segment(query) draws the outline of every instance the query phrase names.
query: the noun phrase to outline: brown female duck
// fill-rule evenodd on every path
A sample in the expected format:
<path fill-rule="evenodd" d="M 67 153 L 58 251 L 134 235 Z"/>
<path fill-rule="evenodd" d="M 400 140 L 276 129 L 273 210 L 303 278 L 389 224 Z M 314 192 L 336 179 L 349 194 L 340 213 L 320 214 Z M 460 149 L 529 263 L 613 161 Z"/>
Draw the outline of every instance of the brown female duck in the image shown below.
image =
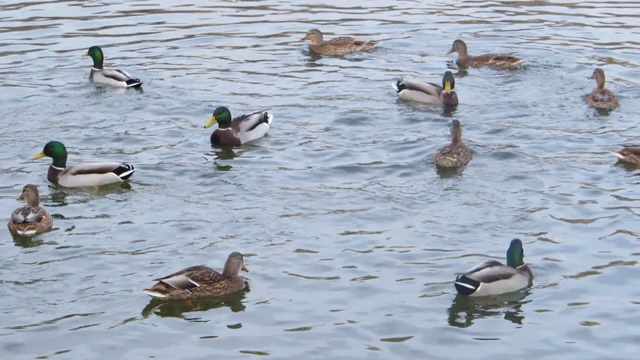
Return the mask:
<path fill-rule="evenodd" d="M 308 40 L 310 43 L 309 48 L 311 51 L 321 55 L 341 55 L 354 52 L 368 51 L 373 49 L 378 46 L 379 46 L 380 42 L 372 41 L 364 41 L 355 39 L 351 37 L 340 37 L 325 41 L 324 41 L 322 32 L 317 29 L 312 29 L 307 32 L 305 37 L 300 40 L 301 41 Z"/>
<path fill-rule="evenodd" d="M 464 166 L 471 160 L 471 153 L 467 146 L 464 143 L 462 139 L 462 132 L 460 122 L 457 120 L 453 120 L 451 127 L 451 137 L 452 139 L 450 144 L 440 149 L 436 155 L 435 154 L 434 163 L 438 166 L 444 168 L 452 168 Z"/>
<path fill-rule="evenodd" d="M 453 43 L 451 48 L 447 54 L 457 52 L 458 56 L 457 63 L 459 67 L 466 68 L 470 67 L 477 68 L 487 66 L 498 69 L 514 69 L 519 67 L 525 61 L 516 57 L 511 54 L 487 54 L 475 56 L 468 55 L 467 46 L 463 40 L 457 39 Z"/>
<path fill-rule="evenodd" d="M 605 88 L 605 75 L 604 70 L 600 68 L 596 68 L 593 72 L 591 78 L 596 80 L 597 86 L 590 94 L 587 98 L 587 104 L 591 107 L 598 109 L 607 110 L 611 110 L 619 106 L 617 98 L 611 91 Z"/>
<path fill-rule="evenodd" d="M 38 191 L 35 185 L 28 184 L 24 186 L 22 194 L 16 199 L 21 200 L 26 200 L 27 205 L 14 211 L 8 224 L 11 234 L 23 236 L 31 236 L 51 230 L 52 226 L 52 219 L 50 215 L 44 208 L 40 207 L 40 200 Z"/>
<path fill-rule="evenodd" d="M 150 288 L 142 291 L 153 297 L 164 299 L 186 299 L 209 296 L 211 297 L 222 296 L 236 292 L 244 288 L 244 278 L 238 274 L 241 270 L 249 272 L 245 266 L 242 254 L 233 251 L 228 257 L 222 274 L 204 265 L 194 266 L 190 267 L 164 277 L 153 280 L 160 281 Z"/>

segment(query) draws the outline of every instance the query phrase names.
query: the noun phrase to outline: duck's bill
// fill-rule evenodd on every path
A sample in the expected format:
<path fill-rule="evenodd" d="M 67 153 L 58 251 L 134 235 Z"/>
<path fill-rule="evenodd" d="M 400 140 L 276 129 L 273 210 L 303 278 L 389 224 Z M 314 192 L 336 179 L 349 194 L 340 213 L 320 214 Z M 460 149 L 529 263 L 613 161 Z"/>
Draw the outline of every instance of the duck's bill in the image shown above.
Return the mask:
<path fill-rule="evenodd" d="M 241 269 L 242 271 L 249 272 L 248 268 L 244 265 L 243 265 Z"/>
<path fill-rule="evenodd" d="M 208 128 L 212 126 L 217 123 L 217 120 L 215 116 L 214 115 L 206 125 L 204 125 L 204 128 Z"/>
<path fill-rule="evenodd" d="M 22 194 L 15 200 L 24 200 L 24 196 Z"/>
<path fill-rule="evenodd" d="M 31 159 L 36 160 L 46 157 L 46 154 L 43 152 L 42 152 L 37 155 L 36 155 Z"/>
<path fill-rule="evenodd" d="M 446 80 L 444 85 L 444 92 L 447 93 L 451 93 L 452 89 L 451 82 L 452 81 Z"/>
<path fill-rule="evenodd" d="M 87 52 L 82 55 L 84 57 L 88 57 L 89 55 L 89 53 Z"/>
<path fill-rule="evenodd" d="M 447 55 L 451 54 L 455 52 L 455 51 L 453 48 L 449 50 L 446 54 Z"/>

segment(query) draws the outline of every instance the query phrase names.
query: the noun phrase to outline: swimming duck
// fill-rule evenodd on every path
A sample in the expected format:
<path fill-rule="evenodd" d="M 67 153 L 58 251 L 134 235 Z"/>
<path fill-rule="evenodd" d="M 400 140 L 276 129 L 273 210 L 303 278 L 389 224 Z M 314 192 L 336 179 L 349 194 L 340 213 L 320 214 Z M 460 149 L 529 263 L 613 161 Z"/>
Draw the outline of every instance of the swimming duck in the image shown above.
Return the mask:
<path fill-rule="evenodd" d="M 447 54 L 457 52 L 458 54 L 457 65 L 463 68 L 467 68 L 469 67 L 478 68 L 484 66 L 500 69 L 516 69 L 525 61 L 512 55 L 511 53 L 507 54 L 488 54 L 476 56 L 470 56 L 467 52 L 467 45 L 463 40 L 457 39 L 453 43 L 451 48 Z"/>
<path fill-rule="evenodd" d="M 222 146 L 238 146 L 256 140 L 265 136 L 270 128 L 273 116 L 265 111 L 260 111 L 248 114 L 244 114 L 235 118 L 232 120 L 231 114 L 228 108 L 224 107 L 219 107 L 214 110 L 211 120 L 203 127 L 208 128 L 217 123 L 220 126 L 211 135 L 210 140 L 212 144 Z"/>
<path fill-rule="evenodd" d="M 40 207 L 40 200 L 38 191 L 35 185 L 29 184 L 23 187 L 22 193 L 16 200 L 26 200 L 27 205 L 14 211 L 8 224 L 9 229 L 12 235 L 30 236 L 45 232 L 52 229 L 52 219 L 50 215 L 44 208 Z"/>
<path fill-rule="evenodd" d="M 591 107 L 604 110 L 611 110 L 619 106 L 617 98 L 611 91 L 605 88 L 605 75 L 604 70 L 600 68 L 596 68 L 593 72 L 591 79 L 596 79 L 597 86 L 590 94 L 587 98 L 587 104 Z"/>
<path fill-rule="evenodd" d="M 451 143 L 448 145 L 440 149 L 434 158 L 434 162 L 437 166 L 445 168 L 452 168 L 464 166 L 471 160 L 471 153 L 467 146 L 463 143 L 461 125 L 458 120 L 453 120 L 451 126 Z"/>
<path fill-rule="evenodd" d="M 613 154 L 621 160 L 619 161 L 640 165 L 640 146 L 633 146 L 631 147 L 625 147 L 619 151 L 609 151 Z"/>
<path fill-rule="evenodd" d="M 442 81 L 442 86 L 432 83 L 426 83 L 410 80 L 398 81 L 392 85 L 401 99 L 413 101 L 430 104 L 441 104 L 449 106 L 454 106 L 458 105 L 458 98 L 455 90 L 455 79 L 451 71 L 445 71 Z"/>
<path fill-rule="evenodd" d="M 244 263 L 242 254 L 233 251 L 228 257 L 222 274 L 206 266 L 202 265 L 189 267 L 173 274 L 154 280 L 159 282 L 149 289 L 142 290 L 152 297 L 166 299 L 187 299 L 206 296 L 221 296 L 239 291 L 245 287 L 244 278 L 239 275 L 240 270 L 249 272 Z"/>
<path fill-rule="evenodd" d="M 374 41 L 367 41 L 357 40 L 351 37 L 339 37 L 326 41 L 323 40 L 323 35 L 321 31 L 317 29 L 310 29 L 307 33 L 305 37 L 300 40 L 301 42 L 306 40 L 310 41 L 309 49 L 313 52 L 322 55 L 341 55 L 354 52 L 369 51 L 380 45 L 380 42 Z"/>
<path fill-rule="evenodd" d="M 518 239 L 513 239 L 507 251 L 507 265 L 504 265 L 497 261 L 493 260 L 482 263 L 471 269 L 463 274 L 458 275 L 454 283 L 457 291 L 460 295 L 477 296 L 498 295 L 518 291 L 532 285 L 533 274 L 529 267 L 523 261 L 524 254 L 522 242 Z"/>
<path fill-rule="evenodd" d="M 66 167 L 67 153 L 65 146 L 61 142 L 55 141 L 50 141 L 45 146 L 41 153 L 33 157 L 33 161 L 45 157 L 50 157 L 53 159 L 52 164 L 49 168 L 47 177 L 50 182 L 66 187 L 84 187 L 105 185 L 109 184 L 122 182 L 130 178 L 133 174 L 135 170 L 133 166 L 129 164 L 112 162 L 108 163 L 88 163 L 77 165 L 70 167 Z"/>
<path fill-rule="evenodd" d="M 141 79 L 133 78 L 127 71 L 116 69 L 103 69 L 103 62 L 104 58 L 102 50 L 99 46 L 93 46 L 82 56 L 90 56 L 93 61 L 93 66 L 90 72 L 89 77 L 90 80 L 97 83 L 101 83 L 111 85 L 116 87 L 129 88 L 131 87 L 136 88 L 142 85 Z"/>

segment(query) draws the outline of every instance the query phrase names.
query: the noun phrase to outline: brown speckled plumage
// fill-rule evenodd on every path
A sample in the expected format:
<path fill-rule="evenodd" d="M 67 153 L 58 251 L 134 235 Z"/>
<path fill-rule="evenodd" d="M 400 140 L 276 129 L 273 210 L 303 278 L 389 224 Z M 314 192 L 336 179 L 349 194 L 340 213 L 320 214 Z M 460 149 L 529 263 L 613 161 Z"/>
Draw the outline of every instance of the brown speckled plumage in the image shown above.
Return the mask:
<path fill-rule="evenodd" d="M 340 37 L 325 41 L 324 41 L 322 32 L 317 29 L 312 29 L 307 32 L 305 37 L 300 40 L 303 41 L 307 40 L 310 41 L 309 49 L 314 52 L 321 55 L 341 55 L 354 52 L 368 51 L 373 49 L 378 46 L 381 42 L 357 40 L 351 37 Z"/>
<path fill-rule="evenodd" d="M 435 164 L 440 167 L 449 168 L 461 167 L 467 164 L 471 159 L 471 153 L 467 146 L 464 143 L 462 139 L 462 132 L 460 122 L 457 120 L 453 120 L 451 127 L 451 137 L 452 139 L 450 144 L 440 149 L 434 159 Z"/>
<path fill-rule="evenodd" d="M 43 208 L 39 206 L 40 200 L 38 190 L 34 185 L 28 184 L 23 188 L 23 192 L 18 198 L 18 200 L 26 200 L 27 205 L 14 211 L 8 224 L 9 230 L 13 235 L 30 236 L 45 232 L 51 230 L 53 221 L 49 213 Z"/>
<path fill-rule="evenodd" d="M 520 67 L 525 60 L 516 57 L 511 54 L 487 54 L 475 56 L 468 55 L 467 46 L 465 42 L 457 38 L 453 43 L 451 48 L 447 54 L 457 52 L 458 56 L 457 63 L 459 67 L 466 68 L 470 67 L 477 68 L 487 66 L 498 69 L 515 69 Z"/>
<path fill-rule="evenodd" d="M 614 109 L 619 106 L 617 98 L 611 91 L 605 88 L 605 74 L 602 68 L 596 68 L 592 74 L 591 78 L 596 80 L 597 86 L 590 94 L 587 98 L 587 104 L 591 107 L 604 110 L 610 110 Z"/>

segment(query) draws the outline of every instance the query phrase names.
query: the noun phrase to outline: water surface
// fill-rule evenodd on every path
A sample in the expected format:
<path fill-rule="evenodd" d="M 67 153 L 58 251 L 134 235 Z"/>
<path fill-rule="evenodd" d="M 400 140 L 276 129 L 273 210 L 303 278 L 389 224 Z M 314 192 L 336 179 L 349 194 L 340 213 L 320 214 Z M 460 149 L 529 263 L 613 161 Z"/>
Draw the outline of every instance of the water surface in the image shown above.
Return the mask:
<path fill-rule="evenodd" d="M 0 208 L 7 219 L 24 184 L 38 184 L 45 205 L 55 216 L 54 231 L 29 240 L 13 240 L 5 230 L 0 242 L 0 353 L 2 358 L 206 358 L 243 359 L 261 355 L 274 358 L 347 359 L 554 358 L 637 359 L 639 339 L 635 326 L 640 295 L 635 285 L 639 241 L 637 171 L 617 164 L 608 150 L 639 141 L 640 6 L 634 2 L 394 1 L 195 1 L 180 5 L 143 0 L 114 2 L 7 0 L 0 5 L 0 117 L 5 134 L 1 147 Z M 452 57 L 444 55 L 457 37 L 466 40 L 471 54 L 511 50 L 527 60 L 520 71 L 469 70 L 455 75 L 461 105 L 453 112 L 398 101 L 390 84 L 403 76 L 438 82 Z M 219 269 L 232 250 L 245 253 L 249 290 L 224 299 L 166 303 L 154 301 L 141 292 L 153 279 L 190 265 L 206 264 Z M 532 290 L 494 301 L 473 301 L 457 298 L 452 283 L 454 275 L 488 258 L 503 260 L 509 241 L 516 236 L 524 241 L 526 258 L 536 276 Z M 128 161 L 138 168 L 129 185 L 74 191 L 53 187 L 45 180 L 49 160 L 31 161 L 47 141 L 57 139 L 68 145 L 70 164 L 96 160 Z M 267 109 L 276 116 L 268 138 L 234 150 L 212 149 L 205 123 L 218 105 L 228 105 L 232 114 Z M 299 40 L 312 26 L 322 29 L 328 37 L 349 35 L 385 41 L 377 51 L 343 57 L 314 57 Z M 96 88 L 87 81 L 91 61 L 80 56 L 92 45 L 103 46 L 107 65 L 124 68 L 145 81 L 143 92 Z M 459 119 L 475 158 L 461 173 L 439 174 L 430 162 L 437 149 L 447 143 L 451 119 Z M 603 115 L 586 107 L 584 100 L 596 83 L 588 78 L 596 66 L 606 69 L 609 87 L 619 95 L 621 108 Z"/>

